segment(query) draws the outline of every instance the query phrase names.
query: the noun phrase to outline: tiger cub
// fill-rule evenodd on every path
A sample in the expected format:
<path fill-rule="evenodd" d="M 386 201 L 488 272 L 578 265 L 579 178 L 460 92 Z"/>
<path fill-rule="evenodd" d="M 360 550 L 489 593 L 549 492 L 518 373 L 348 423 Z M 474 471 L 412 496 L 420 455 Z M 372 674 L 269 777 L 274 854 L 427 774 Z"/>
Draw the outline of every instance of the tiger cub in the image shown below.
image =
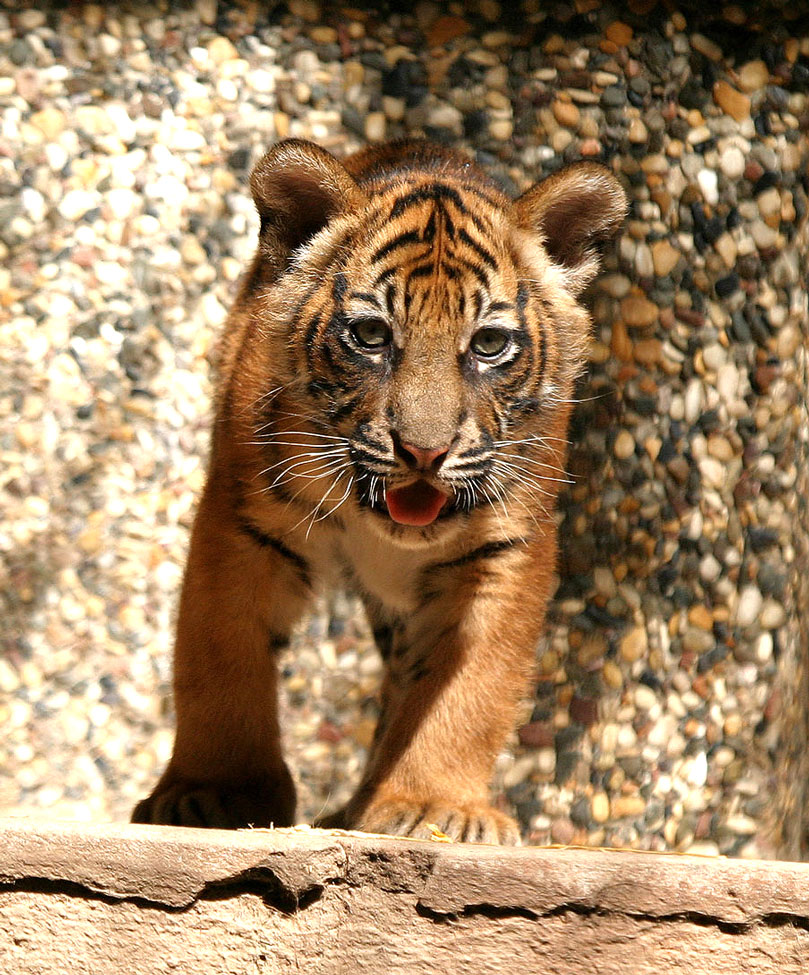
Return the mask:
<path fill-rule="evenodd" d="M 361 598 L 386 667 L 380 718 L 365 772 L 351 801 L 319 824 L 427 838 L 435 826 L 456 841 L 517 843 L 517 823 L 489 805 L 488 788 L 494 761 L 513 726 L 518 703 L 529 689 L 556 557 L 554 503 L 565 466 L 566 430 L 574 381 L 586 359 L 590 319 L 575 298 L 598 271 L 598 243 L 616 232 L 627 210 L 624 193 L 610 171 L 585 161 L 560 170 L 512 202 L 465 154 L 415 140 L 366 148 L 341 162 L 315 144 L 290 139 L 274 146 L 257 164 L 249 181 L 261 221 L 258 248 L 226 325 L 208 479 L 194 525 L 179 611 L 174 677 L 177 724 L 173 758 L 151 795 L 136 806 L 133 821 L 215 827 L 290 825 L 295 819 L 295 788 L 281 751 L 277 706 L 277 656 L 314 594 L 324 584 L 345 585 Z"/>

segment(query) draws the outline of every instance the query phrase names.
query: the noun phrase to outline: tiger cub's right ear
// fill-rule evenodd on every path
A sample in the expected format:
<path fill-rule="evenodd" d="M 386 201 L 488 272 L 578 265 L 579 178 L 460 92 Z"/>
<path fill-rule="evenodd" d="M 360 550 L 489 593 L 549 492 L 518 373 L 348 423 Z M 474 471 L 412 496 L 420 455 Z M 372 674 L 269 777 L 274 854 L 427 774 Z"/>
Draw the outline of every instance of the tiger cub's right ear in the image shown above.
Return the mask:
<path fill-rule="evenodd" d="M 334 217 L 362 206 L 364 195 L 353 179 L 337 159 L 314 143 L 290 138 L 273 146 L 254 167 L 250 179 L 250 188 L 261 221 L 260 236 L 261 246 L 273 261 L 285 261 L 294 250 L 306 243 Z"/>

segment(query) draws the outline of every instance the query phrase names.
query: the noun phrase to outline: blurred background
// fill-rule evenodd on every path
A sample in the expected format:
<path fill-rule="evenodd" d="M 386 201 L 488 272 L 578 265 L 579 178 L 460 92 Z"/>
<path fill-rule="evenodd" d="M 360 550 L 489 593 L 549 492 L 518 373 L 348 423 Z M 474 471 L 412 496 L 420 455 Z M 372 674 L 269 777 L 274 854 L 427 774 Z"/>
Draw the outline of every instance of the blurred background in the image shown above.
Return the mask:
<path fill-rule="evenodd" d="M 537 651 L 539 686 L 496 772 L 497 803 L 519 817 L 526 841 L 792 858 L 802 856 L 806 801 L 809 577 L 806 232 L 809 96 L 809 21 L 797 4 L 716 4 L 707 9 L 652 0 L 363 4 L 229 2 L 30 5 L 0 2 L 0 815 L 122 821 L 153 784 L 171 752 L 171 628 L 194 507 L 205 477 L 214 345 L 258 229 L 246 185 L 250 167 L 275 139 L 310 138 L 339 156 L 372 141 L 414 134 L 465 148 L 513 195 L 569 161 L 594 158 L 618 174 L 632 202 L 624 235 L 605 255 L 605 272 L 587 297 L 594 316 L 592 349 L 571 432 L 570 476 L 559 511 L 563 550 L 547 636 Z M 348 798 L 374 727 L 380 665 L 357 605 L 338 594 L 304 623 L 283 662 L 285 737 L 300 789 L 302 822 Z"/>

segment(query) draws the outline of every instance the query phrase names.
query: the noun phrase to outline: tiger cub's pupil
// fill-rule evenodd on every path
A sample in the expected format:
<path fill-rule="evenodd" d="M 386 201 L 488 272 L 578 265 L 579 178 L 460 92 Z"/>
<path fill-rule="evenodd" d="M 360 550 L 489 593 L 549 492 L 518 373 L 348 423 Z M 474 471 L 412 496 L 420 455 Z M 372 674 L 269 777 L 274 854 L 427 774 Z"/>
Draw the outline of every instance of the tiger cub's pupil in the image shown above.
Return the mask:
<path fill-rule="evenodd" d="M 470 345 L 473 352 L 480 357 L 489 359 L 498 357 L 505 351 L 511 341 L 507 331 L 489 327 L 478 330 L 473 336 Z"/>
<path fill-rule="evenodd" d="M 350 328 L 353 338 L 361 347 L 371 350 L 378 350 L 383 348 L 391 342 L 391 331 L 389 327 L 383 320 L 376 318 L 365 318 L 356 320 L 351 323 Z"/>

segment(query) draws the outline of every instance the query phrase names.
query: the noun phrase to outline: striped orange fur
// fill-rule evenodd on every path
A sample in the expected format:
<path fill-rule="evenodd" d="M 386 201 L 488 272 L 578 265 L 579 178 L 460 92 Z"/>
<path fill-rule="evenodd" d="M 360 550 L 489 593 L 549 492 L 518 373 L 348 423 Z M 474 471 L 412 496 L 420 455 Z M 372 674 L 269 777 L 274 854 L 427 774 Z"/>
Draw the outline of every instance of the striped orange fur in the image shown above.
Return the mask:
<path fill-rule="evenodd" d="M 311 143 L 289 140 L 273 147 L 253 170 L 251 187 L 261 221 L 259 245 L 225 329 L 208 481 L 197 513 L 181 599 L 175 656 L 176 738 L 172 760 L 152 794 L 135 808 L 135 821 L 213 826 L 288 825 L 294 821 L 295 792 L 281 753 L 276 701 L 276 656 L 319 586 L 344 584 L 361 597 L 387 668 L 382 693 L 382 713 L 367 767 L 352 801 L 323 821 L 327 824 L 423 837 L 435 826 L 457 840 L 517 842 L 516 823 L 489 805 L 487 784 L 529 684 L 556 561 L 554 503 L 564 473 L 567 424 L 574 381 L 584 365 L 590 319 L 576 298 L 598 269 L 597 244 L 616 231 L 625 214 L 625 194 L 608 170 L 587 162 L 561 170 L 512 202 L 466 155 L 423 142 L 402 142 L 365 149 L 341 162 Z"/>

